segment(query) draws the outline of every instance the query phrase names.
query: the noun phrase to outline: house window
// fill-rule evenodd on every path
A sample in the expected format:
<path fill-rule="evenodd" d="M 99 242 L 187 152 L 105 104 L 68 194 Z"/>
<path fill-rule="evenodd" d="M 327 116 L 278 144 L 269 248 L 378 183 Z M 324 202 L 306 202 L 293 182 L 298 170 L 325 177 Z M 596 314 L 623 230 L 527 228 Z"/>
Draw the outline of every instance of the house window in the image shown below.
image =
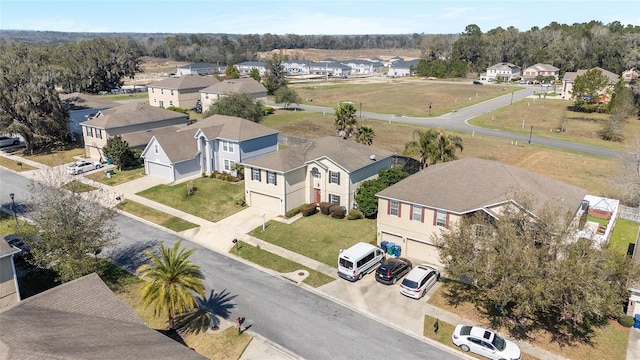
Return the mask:
<path fill-rule="evenodd" d="M 271 184 L 276 185 L 276 173 L 274 172 L 267 171 L 267 184 Z"/>
<path fill-rule="evenodd" d="M 340 173 L 338 172 L 329 171 L 330 178 L 329 183 L 334 183 L 338 185 L 340 184 Z"/>
<path fill-rule="evenodd" d="M 171 90 L 171 94 L 173 97 L 174 93 L 174 90 Z"/>
<path fill-rule="evenodd" d="M 313 177 L 316 179 L 321 179 L 321 174 L 317 168 L 314 168 L 312 171 Z"/>
<path fill-rule="evenodd" d="M 102 129 L 96 129 L 96 138 L 101 139 L 102 139 Z"/>
<path fill-rule="evenodd" d="M 329 194 L 329 202 L 333 204 L 340 205 L 340 196 L 338 195 L 333 194 Z"/>
<path fill-rule="evenodd" d="M 150 89 L 153 90 L 150 92 L 155 93 L 155 89 L 154 88 Z"/>
<path fill-rule="evenodd" d="M 449 224 L 447 224 L 448 220 L 448 216 L 447 212 L 439 210 L 437 210 L 435 216 L 435 225 L 445 227 Z"/>
<path fill-rule="evenodd" d="M 161 94 L 164 94 L 163 89 L 161 89 Z"/>
<path fill-rule="evenodd" d="M 89 127 L 86 127 L 86 135 L 89 137 L 93 137 L 93 128 Z"/>
<path fill-rule="evenodd" d="M 169 102 L 169 106 L 173 106 L 173 101 L 170 100 Z"/>
<path fill-rule="evenodd" d="M 209 95 L 207 92 L 205 95 L 205 99 L 209 99 Z"/>
<path fill-rule="evenodd" d="M 233 143 L 228 141 L 222 141 L 222 148 L 224 152 L 233 153 L 234 151 Z"/>
<path fill-rule="evenodd" d="M 423 209 L 421 206 L 413 205 L 412 210 L 412 220 L 419 221 L 423 222 Z"/>
<path fill-rule="evenodd" d="M 228 159 L 224 159 L 224 171 L 229 172 L 231 172 L 233 167 L 234 161 Z"/>
<path fill-rule="evenodd" d="M 261 173 L 260 169 L 258 169 L 252 168 L 252 180 L 257 181 L 261 181 Z"/>
<path fill-rule="evenodd" d="M 392 201 L 389 201 L 389 214 L 395 216 L 399 216 L 399 202 L 394 200 L 390 200 Z"/>
<path fill-rule="evenodd" d="M 159 148 L 158 144 L 154 144 L 154 152 L 155 154 L 159 154 Z"/>

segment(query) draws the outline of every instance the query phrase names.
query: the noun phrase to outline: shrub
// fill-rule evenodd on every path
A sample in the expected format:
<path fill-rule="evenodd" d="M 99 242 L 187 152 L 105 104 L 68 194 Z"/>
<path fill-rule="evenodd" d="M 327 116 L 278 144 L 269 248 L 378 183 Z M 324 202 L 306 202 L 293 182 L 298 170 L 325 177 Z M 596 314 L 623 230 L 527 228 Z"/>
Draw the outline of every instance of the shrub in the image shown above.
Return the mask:
<path fill-rule="evenodd" d="M 364 218 L 364 215 L 359 210 L 355 209 L 350 209 L 347 215 L 347 219 L 349 220 L 353 220 L 360 219 Z"/>
<path fill-rule="evenodd" d="M 317 208 L 315 204 L 305 204 L 300 207 L 300 208 L 302 215 L 306 217 L 314 214 L 317 213 Z"/>
<path fill-rule="evenodd" d="M 633 326 L 634 324 L 634 317 L 626 315 L 622 315 L 617 318 L 618 322 L 623 326 L 629 328 Z"/>
<path fill-rule="evenodd" d="M 339 205 L 332 205 L 329 210 L 332 217 L 338 219 L 342 219 L 345 217 L 346 209 Z"/>
<path fill-rule="evenodd" d="M 301 212 L 302 210 L 302 206 L 300 206 L 286 212 L 285 215 L 286 218 L 291 218 L 295 216 Z"/>
<path fill-rule="evenodd" d="M 327 202 L 322 202 L 319 204 L 320 212 L 325 215 L 329 215 L 330 214 L 330 210 L 329 210 L 334 204 Z"/>
<path fill-rule="evenodd" d="M 174 106 L 171 106 L 166 109 L 169 110 L 185 114 L 188 114 L 188 111 L 189 110 Z"/>
<path fill-rule="evenodd" d="M 274 108 L 270 106 L 266 106 L 266 105 L 262 107 L 263 111 L 264 112 L 269 114 L 273 114 L 274 112 Z"/>

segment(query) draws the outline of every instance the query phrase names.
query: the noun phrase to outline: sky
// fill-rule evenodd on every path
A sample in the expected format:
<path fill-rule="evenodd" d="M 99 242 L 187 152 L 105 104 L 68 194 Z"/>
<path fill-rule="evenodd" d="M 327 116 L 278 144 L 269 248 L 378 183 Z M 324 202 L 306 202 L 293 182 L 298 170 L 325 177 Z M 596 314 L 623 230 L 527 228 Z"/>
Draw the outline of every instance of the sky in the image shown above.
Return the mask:
<path fill-rule="evenodd" d="M 109 1 L 79 0 L 44 0 L 0 0 L 0 30 L 28 30 L 74 32 L 212 33 L 241 34 L 355 35 L 376 34 L 453 34 L 463 32 L 468 24 L 478 25 L 483 32 L 499 27 L 506 28 L 512 26 L 523 32 L 536 26 L 541 28 L 553 22 L 570 25 L 595 20 L 607 24 L 618 21 L 624 25 L 640 26 L 640 0 L 539 0 L 477 0 L 473 1 L 443 0 L 252 0 L 113 0 Z"/>

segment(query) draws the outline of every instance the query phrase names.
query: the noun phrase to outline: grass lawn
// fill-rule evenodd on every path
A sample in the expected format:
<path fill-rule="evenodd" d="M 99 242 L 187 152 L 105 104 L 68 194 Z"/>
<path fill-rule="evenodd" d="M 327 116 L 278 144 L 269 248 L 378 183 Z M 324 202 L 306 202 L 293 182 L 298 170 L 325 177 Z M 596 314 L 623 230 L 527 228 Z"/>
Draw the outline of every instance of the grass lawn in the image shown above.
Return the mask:
<path fill-rule="evenodd" d="M 609 360 L 624 359 L 626 355 L 629 329 L 621 327 L 614 319 L 607 325 L 595 330 L 591 345 L 582 343 L 572 344 L 560 344 L 552 340 L 551 335 L 544 331 L 536 331 L 528 334 L 531 338 L 526 341 L 541 348 L 569 359 L 592 359 Z M 456 290 L 461 285 L 451 281 L 446 281 L 428 301 L 432 305 L 460 316 L 480 325 L 491 328 L 490 321 L 481 305 L 476 305 L 462 293 Z M 429 322 L 425 321 L 425 336 L 427 331 L 433 331 L 427 325 L 432 326 L 434 319 Z M 514 338 L 504 329 L 496 328 L 495 330 L 508 337 Z M 449 299 L 455 299 L 456 303 L 452 303 Z M 527 359 L 534 359 L 532 356 Z"/>
<path fill-rule="evenodd" d="M 569 101 L 549 99 L 523 99 L 509 106 L 498 109 L 470 120 L 471 124 L 483 127 L 494 128 L 514 132 L 529 134 L 533 125 L 533 135 L 560 139 L 568 141 L 621 150 L 626 150 L 628 146 L 632 146 L 635 137 L 629 135 L 640 133 L 640 121 L 632 120 L 623 126 L 624 133 L 629 134 L 625 142 L 615 142 L 602 140 L 598 133 L 609 119 L 609 115 L 600 113 L 582 113 L 569 110 L 573 102 Z M 557 132 L 563 118 L 566 119 L 564 132 Z"/>
<path fill-rule="evenodd" d="M 316 260 L 330 266 L 336 266 L 337 257 L 340 249 L 346 249 L 358 242 L 376 243 L 376 220 L 361 219 L 357 220 L 335 219 L 327 215 L 318 213 L 308 217 L 303 217 L 290 224 L 273 221 L 268 222 L 265 231 L 260 227 L 253 230 L 250 235 Z"/>
<path fill-rule="evenodd" d="M 630 244 L 636 244 L 638 232 L 640 224 L 629 220 L 622 219 L 618 219 L 614 228 L 610 239 L 609 246 L 613 249 L 622 253 L 626 255 Z"/>
<path fill-rule="evenodd" d="M 77 160 L 73 157 L 80 156 L 85 157 L 85 151 L 84 147 L 76 143 L 72 143 L 61 147 L 37 149 L 34 153 L 34 155 L 26 154 L 19 154 L 24 158 L 49 166 L 56 166 L 74 162 Z"/>
<path fill-rule="evenodd" d="M 112 177 L 108 178 L 104 172 L 105 171 L 96 172 L 85 176 L 90 179 L 104 184 L 110 186 L 114 186 L 134 180 L 144 176 L 144 167 L 140 166 L 132 169 L 123 170 L 121 171 L 114 167 Z"/>
<path fill-rule="evenodd" d="M 193 228 L 198 227 L 198 225 L 174 216 L 149 207 L 131 200 L 126 200 L 117 205 L 117 208 L 124 211 L 174 231 L 179 232 Z"/>
<path fill-rule="evenodd" d="M 174 185 L 159 185 L 136 194 L 201 218 L 211 221 L 216 222 L 229 216 L 243 209 L 243 207 L 235 202 L 244 199 L 244 182 L 230 183 L 208 178 L 199 178 L 192 181 L 196 189 L 195 194 L 191 196 L 187 196 L 187 187 L 188 183 L 182 183 Z"/>
<path fill-rule="evenodd" d="M 18 230 L 16 227 L 16 219 L 12 215 L 8 214 L 3 211 L 0 211 L 0 234 L 4 237 L 11 235 L 15 235 L 17 233 L 16 230 L 19 232 L 25 231 L 28 229 L 33 229 L 32 225 L 18 218 Z"/>
<path fill-rule="evenodd" d="M 305 270 L 309 272 L 309 276 L 302 282 L 313 287 L 318 287 L 328 283 L 334 280 L 333 278 L 280 256 L 253 246 L 243 242 L 239 242 L 237 251 L 235 246 L 229 252 L 261 266 L 271 269 L 280 273 L 287 273 L 299 270 Z"/>
<path fill-rule="evenodd" d="M 609 222 L 609 220 L 597 218 L 592 216 L 587 216 L 587 221 L 592 222 L 599 223 L 597 224 L 607 225 Z"/>
<path fill-rule="evenodd" d="M 13 170 L 18 172 L 34 170 L 38 168 L 13 160 L 3 156 L 0 156 L 0 167 L 2 167 Z"/>
<path fill-rule="evenodd" d="M 66 189 L 75 193 L 81 193 L 96 190 L 96 188 L 90 185 L 86 184 L 85 184 L 76 180 L 74 180 L 62 186 Z"/>
<path fill-rule="evenodd" d="M 289 85 L 298 93 L 301 99 L 313 99 L 312 102 L 303 101 L 303 103 L 336 108 L 340 102 L 352 101 L 359 115 L 360 103 L 362 103 L 362 111 L 411 116 L 428 116 L 430 102 L 432 106 L 431 112 L 432 116 L 438 116 L 454 110 L 476 104 L 512 91 L 518 91 L 518 87 L 507 87 L 503 88 L 498 86 L 473 86 L 470 81 L 466 83 L 439 83 L 416 79 L 408 80 L 389 79 L 386 83 L 367 83 L 341 82 L 294 84 Z"/>
<path fill-rule="evenodd" d="M 460 158 L 473 157 L 501 161 L 568 183 L 584 188 L 591 194 L 600 196 L 615 197 L 609 180 L 618 167 L 615 159 L 597 157 L 524 143 L 519 143 L 516 147 L 509 140 L 483 136 L 473 136 L 467 133 L 458 133 L 463 140 L 464 150 L 458 153 Z M 274 114 L 265 117 L 262 124 L 276 129 L 286 134 L 314 139 L 326 136 L 335 136 L 334 117 L 320 113 L 301 111 L 289 111 L 279 110 Z M 424 130 L 425 127 L 358 118 L 358 123 L 372 126 L 376 134 L 372 146 L 401 154 L 406 143 L 412 141 L 415 130 Z"/>

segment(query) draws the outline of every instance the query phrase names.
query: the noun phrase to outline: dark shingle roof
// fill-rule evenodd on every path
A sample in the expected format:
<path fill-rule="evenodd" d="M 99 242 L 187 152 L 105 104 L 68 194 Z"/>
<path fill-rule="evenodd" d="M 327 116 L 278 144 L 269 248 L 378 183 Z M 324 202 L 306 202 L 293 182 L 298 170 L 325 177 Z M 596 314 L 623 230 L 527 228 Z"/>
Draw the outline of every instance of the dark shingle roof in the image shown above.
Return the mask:
<path fill-rule="evenodd" d="M 249 94 L 262 93 L 266 93 L 267 89 L 259 82 L 252 78 L 243 78 L 239 79 L 235 79 L 222 81 L 206 88 L 200 90 L 200 92 L 213 94 L 214 93 L 221 94 L 240 93 Z"/>
<path fill-rule="evenodd" d="M 518 188 L 533 194 L 538 201 L 538 206 L 542 206 L 544 202 L 549 201 L 557 203 L 569 211 L 576 212 L 586 194 L 584 189 L 513 166 L 501 162 L 474 158 L 465 159 L 432 165 L 419 172 L 380 192 L 377 196 L 413 203 L 461 214 L 471 212 L 484 207 L 502 203 L 511 199 L 506 198 L 508 194 Z"/>
<path fill-rule="evenodd" d="M 26 299 L 13 306 L 0 310 L 0 358 L 10 360 L 65 359 L 205 359 L 199 354 L 152 329 L 146 326 L 130 307 L 116 297 L 97 274 L 90 274 Z"/>
<path fill-rule="evenodd" d="M 183 117 L 186 123 L 188 116 L 177 112 L 136 102 L 132 102 L 109 109 L 100 111 L 98 116 L 93 119 L 80 123 L 83 125 L 88 125 L 108 129 L 123 127 L 140 124 L 150 123 Z"/>
<path fill-rule="evenodd" d="M 107 100 L 94 96 L 86 94 L 75 92 L 76 93 L 64 94 L 60 95 L 60 99 L 67 105 L 70 111 L 89 109 L 103 109 L 115 107 L 120 105 L 120 103 L 115 102 Z"/>
<path fill-rule="evenodd" d="M 336 137 L 324 137 L 299 146 L 292 147 L 287 149 L 262 156 L 246 161 L 247 165 L 263 168 L 280 172 L 286 172 L 302 166 L 309 162 L 327 157 L 350 173 L 364 167 L 372 162 L 371 155 L 375 156 L 376 161 L 393 156 L 393 152 L 383 150 L 357 143 L 352 140 L 347 140 Z"/>

